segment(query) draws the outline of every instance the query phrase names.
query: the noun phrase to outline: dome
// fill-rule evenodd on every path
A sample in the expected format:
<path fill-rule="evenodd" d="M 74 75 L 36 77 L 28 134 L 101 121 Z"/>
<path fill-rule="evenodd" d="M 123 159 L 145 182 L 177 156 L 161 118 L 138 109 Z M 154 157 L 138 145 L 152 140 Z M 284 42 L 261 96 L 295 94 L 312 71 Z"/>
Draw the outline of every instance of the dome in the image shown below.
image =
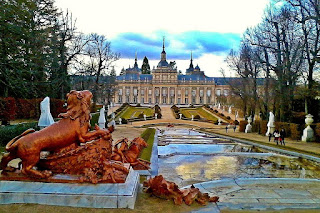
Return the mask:
<path fill-rule="evenodd" d="M 161 60 L 158 64 L 157 68 L 158 67 L 168 67 L 169 65 L 167 61 L 165 60 Z"/>

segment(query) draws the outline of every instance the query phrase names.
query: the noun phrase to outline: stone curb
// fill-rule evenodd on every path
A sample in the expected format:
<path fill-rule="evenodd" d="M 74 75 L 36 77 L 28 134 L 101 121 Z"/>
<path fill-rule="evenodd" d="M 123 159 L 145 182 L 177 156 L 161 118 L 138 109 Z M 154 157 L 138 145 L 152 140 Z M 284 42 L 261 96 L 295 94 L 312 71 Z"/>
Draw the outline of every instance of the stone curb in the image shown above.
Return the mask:
<path fill-rule="evenodd" d="M 199 130 L 200 132 L 204 132 L 210 135 L 216 136 L 220 136 L 219 137 L 242 143 L 252 145 L 265 149 L 272 151 L 281 153 L 298 157 L 307 158 L 305 159 L 312 160 L 318 162 L 320 162 L 320 158 L 318 157 L 313 156 L 296 152 L 292 151 L 285 150 L 268 146 L 267 145 L 263 145 L 250 141 L 243 139 L 236 138 L 228 136 L 217 134 L 219 133 L 210 133 L 205 131 Z"/>

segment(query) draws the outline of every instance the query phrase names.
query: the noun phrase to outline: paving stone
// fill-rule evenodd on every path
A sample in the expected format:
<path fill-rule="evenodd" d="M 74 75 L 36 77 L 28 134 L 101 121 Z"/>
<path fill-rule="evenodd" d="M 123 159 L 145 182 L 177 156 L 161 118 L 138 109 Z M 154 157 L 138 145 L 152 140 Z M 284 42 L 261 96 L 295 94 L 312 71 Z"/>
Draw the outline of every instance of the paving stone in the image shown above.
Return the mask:
<path fill-rule="evenodd" d="M 290 198 L 292 199 L 286 198 L 280 198 L 282 199 L 278 199 L 280 203 L 290 203 L 294 204 L 305 203 L 315 203 L 317 202 L 312 199 L 306 199 Z"/>
<path fill-rule="evenodd" d="M 231 198 L 230 197 L 229 202 L 234 203 L 259 203 L 258 199 L 242 198 Z"/>
<path fill-rule="evenodd" d="M 306 190 L 292 189 L 275 189 L 273 190 L 281 196 L 281 198 L 312 198 L 312 194 Z"/>
<path fill-rule="evenodd" d="M 279 195 L 272 190 L 266 189 L 262 189 L 260 190 L 243 190 L 239 192 L 235 193 L 236 198 L 237 197 L 250 198 L 275 198 L 273 199 L 282 198 Z"/>
<path fill-rule="evenodd" d="M 279 203 L 279 200 L 277 199 L 269 198 L 271 199 L 265 198 L 260 198 L 257 200 L 261 203 Z"/>

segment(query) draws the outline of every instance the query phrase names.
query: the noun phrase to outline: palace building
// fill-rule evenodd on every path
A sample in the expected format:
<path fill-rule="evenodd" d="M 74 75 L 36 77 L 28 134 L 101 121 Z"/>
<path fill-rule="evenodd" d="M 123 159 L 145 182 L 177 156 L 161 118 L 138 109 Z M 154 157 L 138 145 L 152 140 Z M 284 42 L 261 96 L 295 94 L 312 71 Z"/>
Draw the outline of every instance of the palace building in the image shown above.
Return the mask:
<path fill-rule="evenodd" d="M 216 102 L 216 96 L 228 96 L 230 86 L 226 83 L 226 79 L 221 77 L 207 77 L 198 65 L 194 67 L 191 53 L 190 65 L 185 74 L 186 75 L 178 74 L 177 69 L 172 67 L 166 60 L 165 44 L 163 40 L 163 49 L 161 53 L 161 58 L 156 68 L 152 70 L 151 74 L 141 74 L 141 70 L 138 66 L 137 61 L 137 55 L 135 59 L 134 67 L 126 69 L 123 75 L 117 76 L 116 81 L 116 87 L 114 99 L 114 102 L 120 104 L 124 103 L 141 104 L 172 104 L 212 104 Z"/>

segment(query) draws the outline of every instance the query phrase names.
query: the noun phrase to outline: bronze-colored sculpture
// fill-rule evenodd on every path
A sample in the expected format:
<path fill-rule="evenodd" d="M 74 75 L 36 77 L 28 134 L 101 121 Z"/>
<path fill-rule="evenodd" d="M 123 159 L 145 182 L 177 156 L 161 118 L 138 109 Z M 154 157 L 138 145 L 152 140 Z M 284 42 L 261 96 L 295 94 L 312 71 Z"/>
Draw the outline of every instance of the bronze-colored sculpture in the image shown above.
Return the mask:
<path fill-rule="evenodd" d="M 68 105 L 67 112 L 59 115 L 62 119 L 48 127 L 38 131 L 30 129 L 13 139 L 7 144 L 6 149 L 9 153 L 5 154 L 2 159 L 0 165 L 0 169 L 7 171 L 13 170 L 7 167 L 8 163 L 15 158 L 20 158 L 22 161 L 22 174 L 35 178 L 47 178 L 51 176 L 53 172 L 46 170 L 34 170 L 35 165 L 41 169 L 49 169 L 58 173 L 83 175 L 82 181 L 89 181 L 95 183 L 101 181 L 107 181 L 115 182 L 123 180 L 123 175 L 128 173 L 128 169 L 124 167 L 122 163 L 117 163 L 110 161 L 112 149 L 111 145 L 112 141 L 111 133 L 114 128 L 104 129 L 100 129 L 96 124 L 95 131 L 89 131 L 90 125 L 90 107 L 92 95 L 91 91 L 73 91 L 67 94 L 67 103 Z M 40 151 L 50 151 L 51 153 L 48 158 L 37 165 L 40 159 Z M 79 146 L 82 143 L 90 142 L 89 141 L 93 143 Z"/>
<path fill-rule="evenodd" d="M 176 205 L 180 205 L 184 202 L 188 205 L 190 205 L 195 201 L 202 205 L 206 205 L 208 201 L 209 202 L 217 202 L 219 198 L 218 196 L 211 197 L 206 193 L 201 193 L 199 189 L 194 187 L 193 184 L 190 188 L 186 189 L 179 189 L 178 184 L 177 186 L 174 182 L 166 181 L 161 174 L 158 176 L 153 177 L 155 178 L 151 178 L 143 183 L 144 187 L 147 187 L 145 191 L 146 192 L 161 198 L 168 199 L 173 199 L 173 200 Z"/>
<path fill-rule="evenodd" d="M 116 161 L 120 161 L 124 163 L 130 163 L 131 166 L 136 170 L 143 170 L 150 169 L 150 162 L 144 160 L 139 158 L 140 155 L 142 150 L 148 146 L 148 145 L 140 136 L 132 141 L 131 142 L 129 147 L 128 143 L 128 139 L 126 138 L 123 139 L 117 142 L 115 146 L 112 154 L 111 159 Z M 119 144 L 121 146 L 118 148 Z"/>

